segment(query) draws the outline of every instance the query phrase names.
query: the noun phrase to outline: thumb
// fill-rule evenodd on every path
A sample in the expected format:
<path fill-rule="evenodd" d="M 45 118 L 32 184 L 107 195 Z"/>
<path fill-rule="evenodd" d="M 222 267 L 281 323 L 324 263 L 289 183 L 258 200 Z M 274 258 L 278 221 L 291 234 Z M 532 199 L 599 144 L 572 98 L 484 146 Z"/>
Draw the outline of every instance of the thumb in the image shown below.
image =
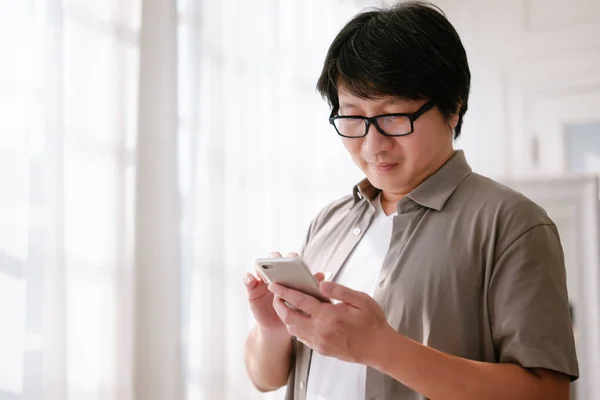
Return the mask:
<path fill-rule="evenodd" d="M 325 296 L 331 299 L 339 300 L 341 302 L 349 304 L 358 308 L 363 308 L 365 304 L 365 296 L 369 296 L 365 293 L 356 291 L 351 289 L 347 287 L 334 282 L 329 282 L 325 281 L 320 283 L 320 290 L 323 294 Z"/>

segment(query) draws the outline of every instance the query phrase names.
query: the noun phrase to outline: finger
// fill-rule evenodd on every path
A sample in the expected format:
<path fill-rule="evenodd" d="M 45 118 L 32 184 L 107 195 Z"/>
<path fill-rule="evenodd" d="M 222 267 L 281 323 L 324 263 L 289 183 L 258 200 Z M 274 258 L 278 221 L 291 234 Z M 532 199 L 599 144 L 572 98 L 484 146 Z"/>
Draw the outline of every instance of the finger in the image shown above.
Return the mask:
<path fill-rule="evenodd" d="M 304 311 L 310 315 L 314 315 L 320 310 L 322 303 L 314 297 L 293 289 L 292 289 L 276 284 L 269 285 L 269 289 L 274 295 L 279 297 L 291 304 L 298 309 Z"/>
<path fill-rule="evenodd" d="M 268 289 L 267 289 L 266 285 L 265 285 L 254 289 L 250 291 L 248 291 L 248 301 L 252 301 L 256 300 L 269 293 Z"/>
<path fill-rule="evenodd" d="M 281 253 L 274 251 L 269 253 L 268 258 L 282 258 L 282 257 Z"/>
<path fill-rule="evenodd" d="M 283 323 L 287 326 L 292 326 L 294 327 L 293 331 L 296 332 L 296 327 L 310 322 L 310 317 L 297 310 L 292 309 L 286 305 L 284 300 L 276 296 L 275 295 L 273 302 L 273 306 L 277 314 Z"/>
<path fill-rule="evenodd" d="M 369 296 L 365 293 L 353 290 L 345 286 L 332 282 L 325 282 L 320 282 L 320 289 L 322 294 L 331 299 L 342 301 L 344 303 L 349 304 L 358 308 L 364 308 L 368 300 Z"/>
<path fill-rule="evenodd" d="M 244 277 L 244 281 L 246 288 L 250 290 L 257 286 L 258 281 L 255 277 L 255 276 L 250 273 L 246 273 Z"/>
<path fill-rule="evenodd" d="M 321 272 L 319 272 L 315 274 L 314 275 L 315 278 L 319 283 L 325 280 L 325 275 Z"/>
<path fill-rule="evenodd" d="M 297 253 L 293 252 L 289 252 L 285 254 L 285 257 L 291 258 L 292 257 L 299 257 L 299 255 Z"/>
<path fill-rule="evenodd" d="M 268 293 L 268 286 L 263 282 L 257 279 L 253 274 L 247 273 L 244 279 L 247 291 L 248 300 L 252 301 L 257 299 Z"/>

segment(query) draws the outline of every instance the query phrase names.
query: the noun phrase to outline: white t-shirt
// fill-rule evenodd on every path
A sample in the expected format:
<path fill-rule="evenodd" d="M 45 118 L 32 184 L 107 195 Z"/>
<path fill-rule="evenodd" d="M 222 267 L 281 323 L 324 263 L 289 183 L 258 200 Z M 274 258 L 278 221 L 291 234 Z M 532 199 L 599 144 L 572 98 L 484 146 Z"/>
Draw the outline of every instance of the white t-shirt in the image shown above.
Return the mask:
<path fill-rule="evenodd" d="M 379 273 L 390 244 L 394 217 L 396 213 L 386 216 L 382 209 L 379 196 L 374 202 L 376 209 L 373 221 L 347 261 L 336 277 L 336 282 L 355 290 L 367 293 L 372 296 L 377 283 Z M 307 387 L 307 400 L 365 400 L 366 366 L 339 360 L 335 358 L 323 356 L 313 351 Z"/>

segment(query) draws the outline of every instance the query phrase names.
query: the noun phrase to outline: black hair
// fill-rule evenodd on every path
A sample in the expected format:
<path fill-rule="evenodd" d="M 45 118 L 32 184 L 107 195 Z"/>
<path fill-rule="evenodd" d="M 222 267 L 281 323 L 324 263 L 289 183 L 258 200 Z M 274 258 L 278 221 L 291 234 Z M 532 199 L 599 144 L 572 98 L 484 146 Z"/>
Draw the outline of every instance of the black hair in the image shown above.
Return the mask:
<path fill-rule="evenodd" d="M 369 99 L 391 96 L 408 99 L 432 99 L 446 120 L 458 112 L 459 118 L 455 131 L 455 138 L 460 135 L 464 115 L 467 111 L 471 77 L 465 50 L 457 32 L 440 9 L 429 3 L 418 1 L 407 1 L 388 8 L 374 9 L 360 13 L 347 23 L 330 45 L 318 83 L 317 89 L 335 111 L 339 107 L 338 84 L 342 84 L 354 95 Z"/>

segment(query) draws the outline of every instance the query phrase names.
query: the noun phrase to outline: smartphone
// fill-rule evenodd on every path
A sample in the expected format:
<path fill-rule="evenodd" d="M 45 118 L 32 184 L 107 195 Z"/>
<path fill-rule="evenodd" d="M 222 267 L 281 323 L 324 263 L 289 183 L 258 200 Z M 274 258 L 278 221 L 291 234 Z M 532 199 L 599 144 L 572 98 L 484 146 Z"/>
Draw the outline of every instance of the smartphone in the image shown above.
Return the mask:
<path fill-rule="evenodd" d="M 301 257 L 287 257 L 285 258 L 279 258 L 257 259 L 255 262 L 255 268 L 257 273 L 267 284 L 276 283 L 289 288 L 297 290 L 312 296 L 323 302 L 331 301 L 322 294 L 319 289 L 319 284 Z"/>

